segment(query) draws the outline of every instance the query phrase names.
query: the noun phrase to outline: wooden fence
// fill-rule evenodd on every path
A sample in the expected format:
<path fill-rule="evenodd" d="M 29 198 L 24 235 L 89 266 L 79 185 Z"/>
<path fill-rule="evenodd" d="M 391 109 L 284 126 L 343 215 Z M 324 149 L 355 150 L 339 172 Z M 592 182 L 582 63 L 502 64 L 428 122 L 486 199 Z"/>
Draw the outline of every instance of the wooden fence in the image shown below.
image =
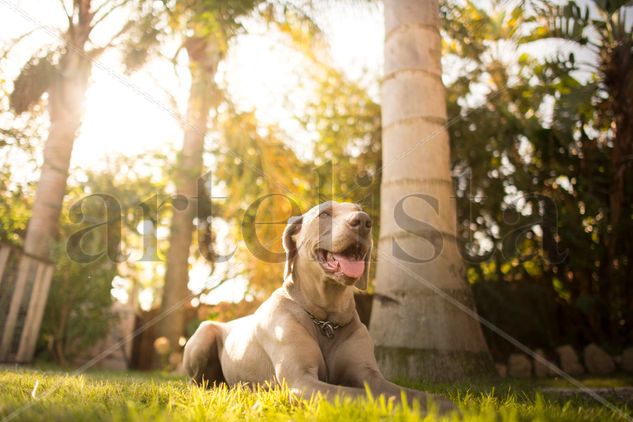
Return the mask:
<path fill-rule="evenodd" d="M 27 363 L 32 361 L 53 274 L 54 265 L 50 262 L 25 253 L 19 249 L 0 243 L 0 362 L 6 362 Z"/>

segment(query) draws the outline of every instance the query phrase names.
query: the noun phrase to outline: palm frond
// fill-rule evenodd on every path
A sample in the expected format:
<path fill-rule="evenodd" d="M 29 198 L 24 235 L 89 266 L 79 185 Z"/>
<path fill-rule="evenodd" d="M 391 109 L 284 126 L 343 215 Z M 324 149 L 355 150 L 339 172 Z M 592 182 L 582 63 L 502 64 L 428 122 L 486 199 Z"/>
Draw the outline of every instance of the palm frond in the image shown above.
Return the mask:
<path fill-rule="evenodd" d="M 588 35 L 584 32 L 592 23 L 588 6 L 581 7 L 573 1 L 571 1 L 563 5 L 559 5 L 548 2 L 543 2 L 535 6 L 535 10 L 538 17 L 537 21 L 541 24 L 533 30 L 531 34 L 523 38 L 522 42 L 527 42 L 550 38 L 557 38 L 564 39 L 576 42 L 581 45 L 586 45 L 589 41 Z"/>
<path fill-rule="evenodd" d="M 630 6 L 633 2 L 632 0 L 595 0 L 595 3 L 598 7 L 609 15 L 627 6 Z"/>
<path fill-rule="evenodd" d="M 14 82 L 14 87 L 9 97 L 11 107 L 18 115 L 28 110 L 39 101 L 42 96 L 49 88 L 55 77 L 56 71 L 56 67 L 54 63 L 54 53 L 50 53 L 42 57 L 34 56 L 25 64 L 20 73 Z"/>

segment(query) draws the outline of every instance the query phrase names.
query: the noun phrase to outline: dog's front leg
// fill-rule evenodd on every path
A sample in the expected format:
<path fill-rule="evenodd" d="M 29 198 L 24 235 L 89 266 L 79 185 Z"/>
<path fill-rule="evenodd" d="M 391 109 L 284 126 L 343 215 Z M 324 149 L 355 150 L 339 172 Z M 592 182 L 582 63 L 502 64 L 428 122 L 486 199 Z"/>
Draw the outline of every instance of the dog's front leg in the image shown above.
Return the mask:
<path fill-rule="evenodd" d="M 307 399 L 319 393 L 323 395 L 329 400 L 333 399 L 336 395 L 343 395 L 353 397 L 366 397 L 364 389 L 359 388 L 339 386 L 327 383 L 319 379 L 319 367 L 324 365 L 322 356 L 305 349 L 305 345 L 303 345 L 304 350 L 299 350 L 292 348 L 279 351 L 279 358 L 272 361 L 275 363 L 275 373 L 278 381 L 287 385 L 295 395 Z"/>
<path fill-rule="evenodd" d="M 302 335 L 301 329 L 295 328 L 289 330 L 286 326 L 284 330 L 277 330 L 279 338 L 267 338 L 264 347 L 273 364 L 276 378 L 279 383 L 285 383 L 295 395 L 304 398 L 309 398 L 319 393 L 323 395 L 328 399 L 332 399 L 337 395 L 343 395 L 351 397 L 366 397 L 365 389 L 361 388 L 348 387 L 335 385 L 322 381 L 325 375 L 325 363 L 321 352 L 318 346 L 311 338 Z M 295 334 L 286 336 L 287 332 Z M 322 377 L 318 377 L 320 369 Z"/>
<path fill-rule="evenodd" d="M 436 403 L 442 413 L 457 409 L 451 401 L 440 395 L 436 395 L 417 390 L 406 388 L 388 381 L 381 373 L 375 358 L 373 342 L 365 326 L 360 326 L 343 343 L 339 345 L 328 361 L 330 370 L 337 375 L 341 382 L 346 385 L 357 386 L 367 385 L 375 396 L 383 395 L 388 398 L 392 398 L 401 401 L 401 394 L 404 393 L 409 404 L 411 404 L 416 400 L 420 402 L 422 410 L 426 410 L 428 399 Z"/>
<path fill-rule="evenodd" d="M 319 393 L 329 400 L 333 400 L 337 396 L 345 396 L 354 398 L 359 397 L 366 397 L 365 390 L 360 388 L 347 387 L 330 384 L 319 380 L 315 373 L 310 370 L 305 371 L 302 375 L 295 377 L 294 376 L 282 375 L 287 373 L 285 369 L 281 369 L 279 377 L 286 382 L 294 395 L 305 399 L 309 399 Z M 295 372 L 291 368 L 289 372 Z"/>
<path fill-rule="evenodd" d="M 443 396 L 429 393 L 400 386 L 387 380 L 379 373 L 377 374 L 367 380 L 367 384 L 372 392 L 377 395 L 382 394 L 389 396 L 395 396 L 400 397 L 402 392 L 406 395 L 407 401 L 410 405 L 415 400 L 419 401 L 422 409 L 426 409 L 427 403 L 429 399 L 438 406 L 439 413 L 446 413 L 458 409 L 453 402 Z"/>

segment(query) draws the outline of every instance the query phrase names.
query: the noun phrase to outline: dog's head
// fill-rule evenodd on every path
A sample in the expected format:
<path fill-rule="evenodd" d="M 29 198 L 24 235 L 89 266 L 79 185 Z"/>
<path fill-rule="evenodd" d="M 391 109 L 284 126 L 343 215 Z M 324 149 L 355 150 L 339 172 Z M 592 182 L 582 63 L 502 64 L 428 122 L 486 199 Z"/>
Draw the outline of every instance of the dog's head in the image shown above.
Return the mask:
<path fill-rule="evenodd" d="M 372 222 L 370 217 L 357 204 L 329 201 L 314 207 L 303 215 L 291 218 L 283 234 L 283 245 L 286 252 L 286 277 L 291 273 L 296 260 L 301 259 L 303 268 L 312 275 L 316 275 L 322 279 L 328 279 L 347 286 L 354 285 L 363 290 L 367 288 L 371 250 L 372 246 L 371 228 Z"/>

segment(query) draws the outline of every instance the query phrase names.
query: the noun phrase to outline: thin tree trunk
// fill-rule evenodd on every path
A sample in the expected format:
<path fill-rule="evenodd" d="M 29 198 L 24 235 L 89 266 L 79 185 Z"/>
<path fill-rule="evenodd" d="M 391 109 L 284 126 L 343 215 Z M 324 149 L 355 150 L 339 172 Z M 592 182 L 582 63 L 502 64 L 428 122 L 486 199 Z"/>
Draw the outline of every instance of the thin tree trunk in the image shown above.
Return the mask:
<path fill-rule="evenodd" d="M 386 0 L 384 5 L 385 15 L 385 74 L 382 87 L 383 157 L 384 168 L 381 189 L 381 231 L 378 246 L 376 297 L 371 317 L 370 329 L 376 343 L 376 353 L 380 366 L 387 377 L 409 379 L 452 379 L 471 373 L 490 371 L 491 360 L 478 322 L 425 285 L 426 281 L 454 300 L 474 310 L 473 294 L 465 282 L 463 262 L 456 242 L 456 211 L 451 177 L 444 88 L 441 80 L 439 14 L 437 0 Z M 405 213 L 418 222 L 406 224 L 394 215 L 398 203 L 403 200 Z M 428 259 L 436 255 L 426 263 L 414 262 L 410 259 Z M 410 258 L 406 258 L 402 252 L 393 252 L 399 246 Z M 424 223 L 431 225 L 434 229 L 424 228 Z M 412 194 L 426 196 L 405 198 Z"/>
<path fill-rule="evenodd" d="M 185 323 L 185 311 L 190 299 L 190 293 L 187 286 L 189 280 L 188 273 L 189 268 L 188 260 L 193 237 L 194 225 L 193 221 L 196 215 L 198 190 L 198 181 L 202 171 L 204 143 L 209 112 L 213 103 L 214 77 L 219 60 L 219 54 L 214 43 L 206 39 L 190 38 L 185 45 L 190 60 L 191 85 L 188 102 L 187 121 L 182 149 L 177 166 L 175 179 L 176 193 L 187 200 L 185 209 L 177 209 L 184 201 L 176 200 L 171 221 L 169 247 L 167 255 L 166 271 L 161 306 L 161 314 L 165 315 L 158 326 L 157 335 L 167 337 L 173 350 L 177 350 L 179 338 L 184 335 Z M 160 365 L 160 359 L 155 355 L 154 366 Z"/>

